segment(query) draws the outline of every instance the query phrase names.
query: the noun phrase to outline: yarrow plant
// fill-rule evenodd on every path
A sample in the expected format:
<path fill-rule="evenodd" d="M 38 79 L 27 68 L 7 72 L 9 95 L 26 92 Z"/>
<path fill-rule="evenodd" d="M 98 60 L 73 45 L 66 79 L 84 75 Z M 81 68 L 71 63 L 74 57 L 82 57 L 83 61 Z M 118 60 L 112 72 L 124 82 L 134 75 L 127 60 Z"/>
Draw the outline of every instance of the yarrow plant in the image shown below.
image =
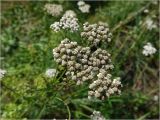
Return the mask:
<path fill-rule="evenodd" d="M 148 42 L 143 48 L 142 54 L 146 56 L 149 56 L 155 54 L 157 50 L 156 51 L 156 47 L 155 49 L 152 44 Z"/>
<path fill-rule="evenodd" d="M 122 86 L 121 82 L 119 77 L 115 78 L 110 74 L 111 71 L 114 67 L 111 60 L 111 55 L 107 51 L 100 48 L 99 49 L 99 44 L 103 42 L 106 43 L 111 41 L 112 34 L 111 34 L 107 25 L 99 23 L 100 24 L 90 24 L 87 22 L 83 24 L 83 30 L 81 33 L 81 37 L 82 37 L 87 40 L 89 44 L 85 47 L 78 45 L 78 43 L 77 42 L 73 42 L 67 38 L 61 41 L 61 42 L 58 47 L 57 47 L 53 49 L 53 53 L 54 59 L 57 64 L 65 69 L 65 74 L 63 77 L 64 80 L 71 80 L 75 81 L 77 85 L 81 85 L 85 82 L 89 83 L 89 87 L 88 96 L 89 99 L 93 98 L 97 98 L 103 100 L 109 97 L 114 94 L 119 94 L 121 93 L 120 89 Z M 55 30 L 56 32 L 65 28 L 62 26 L 65 26 L 67 20 L 66 19 L 64 23 L 63 21 L 63 17 L 67 16 L 76 17 L 72 15 L 65 13 L 61 19 L 60 22 L 63 24 L 59 25 L 63 27 L 56 29 L 54 25 L 51 25 L 51 28 Z M 71 22 L 66 26 L 70 26 L 72 24 Z M 92 49 L 93 46 L 95 46 L 95 49 Z M 74 31 L 71 26 L 70 28 Z"/>
<path fill-rule="evenodd" d="M 65 72 L 63 76 L 63 80 L 73 80 L 78 85 L 82 85 L 84 82 L 88 83 L 89 90 L 88 93 L 88 99 L 95 98 L 97 98 L 103 100 L 109 97 L 114 94 L 119 94 L 121 93 L 120 89 L 122 86 L 121 82 L 119 77 L 115 78 L 111 75 L 111 71 L 114 67 L 111 60 L 111 56 L 109 52 L 100 48 L 100 47 L 102 43 L 107 44 L 111 41 L 112 35 L 107 24 L 102 23 L 104 22 L 100 22 L 97 24 L 89 24 L 88 22 L 84 22 L 82 31 L 80 34 L 83 39 L 81 40 L 83 41 L 87 41 L 87 45 L 86 47 L 78 45 L 78 43 L 72 41 L 67 38 L 61 41 L 61 43 L 57 47 L 53 49 L 53 55 L 54 59 L 58 66 L 62 68 Z M 50 27 L 52 29 L 56 32 L 60 31 L 63 29 L 70 30 L 71 32 L 78 31 L 80 26 L 78 23 L 78 20 L 75 12 L 71 10 L 67 10 L 62 17 L 58 22 L 54 22 Z M 83 1 L 79 1 L 77 4 L 82 12 L 85 13 L 89 12 L 90 5 L 87 4 Z M 54 70 L 50 69 L 46 71 L 46 76 L 51 77 L 55 76 L 56 70 Z"/>
<path fill-rule="evenodd" d="M 46 12 L 52 15 L 53 16 L 58 16 L 63 12 L 63 8 L 62 5 L 55 4 L 51 4 L 47 3 L 44 7 L 44 10 L 48 11 Z"/>
<path fill-rule="evenodd" d="M 79 8 L 79 10 L 83 13 L 89 13 L 90 5 L 85 3 L 84 1 L 78 1 L 77 4 Z"/>

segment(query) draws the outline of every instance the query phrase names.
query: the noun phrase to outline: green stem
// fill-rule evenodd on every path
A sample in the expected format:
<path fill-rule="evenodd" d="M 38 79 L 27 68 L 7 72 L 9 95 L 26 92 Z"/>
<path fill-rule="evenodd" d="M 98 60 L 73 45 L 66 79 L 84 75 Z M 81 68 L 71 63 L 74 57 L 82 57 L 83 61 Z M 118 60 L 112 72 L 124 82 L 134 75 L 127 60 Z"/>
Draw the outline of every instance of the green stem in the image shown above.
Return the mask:
<path fill-rule="evenodd" d="M 71 120 L 71 113 L 69 108 L 67 104 L 68 103 L 66 103 L 60 98 L 56 97 L 56 99 L 57 99 L 62 102 L 63 102 L 67 109 L 68 115 L 68 120 Z"/>
<path fill-rule="evenodd" d="M 70 110 L 68 106 L 69 105 L 66 105 L 68 113 L 68 120 L 72 119 L 71 118 L 71 115 Z"/>

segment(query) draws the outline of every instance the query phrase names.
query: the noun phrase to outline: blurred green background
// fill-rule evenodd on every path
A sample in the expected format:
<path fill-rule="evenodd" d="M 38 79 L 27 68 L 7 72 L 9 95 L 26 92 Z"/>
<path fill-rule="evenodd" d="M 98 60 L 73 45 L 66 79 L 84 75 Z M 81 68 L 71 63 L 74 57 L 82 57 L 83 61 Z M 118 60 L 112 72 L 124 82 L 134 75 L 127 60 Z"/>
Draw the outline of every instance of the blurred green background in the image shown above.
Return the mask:
<path fill-rule="evenodd" d="M 1 109 L 0 114 L 3 119 L 8 118 L 23 119 L 21 118 L 34 119 L 57 119 L 68 118 L 68 114 L 70 113 L 72 119 L 90 119 L 90 116 L 94 110 L 100 111 L 106 119 L 158 119 L 159 115 L 159 108 L 158 99 L 159 93 L 158 70 L 158 63 L 159 59 L 158 52 L 151 56 L 147 57 L 142 54 L 143 47 L 147 42 L 151 42 L 156 49 L 159 50 L 159 29 L 158 22 L 159 20 L 158 3 L 150 1 L 87 1 L 87 3 L 91 5 L 91 12 L 88 14 L 84 14 L 79 11 L 76 1 L 54 1 L 48 0 L 50 1 L 1 1 L 1 68 L 7 70 L 5 77 L 1 81 Z M 111 54 L 113 63 L 115 67 L 113 75 L 121 77 L 123 86 L 122 95 L 118 96 L 113 96 L 103 101 L 89 101 L 87 98 L 87 85 L 78 86 L 70 85 L 73 83 L 60 83 L 58 78 L 49 78 L 45 77 L 45 71 L 49 68 L 55 68 L 55 63 L 53 60 L 52 49 L 54 48 L 66 37 L 78 42 L 81 40 L 79 33 L 76 34 L 68 32 L 55 33 L 49 28 L 51 24 L 60 19 L 62 15 L 58 17 L 54 17 L 48 14 L 44 10 L 44 5 L 47 3 L 54 3 L 61 4 L 65 10 L 72 10 L 76 12 L 81 24 L 87 21 L 90 23 L 96 23 L 100 21 L 108 23 L 113 34 L 113 38 L 107 49 Z M 147 18 L 152 18 L 158 27 L 152 30 L 148 30 L 145 25 L 139 23 L 144 23 Z M 147 9 L 148 13 L 143 12 Z"/>

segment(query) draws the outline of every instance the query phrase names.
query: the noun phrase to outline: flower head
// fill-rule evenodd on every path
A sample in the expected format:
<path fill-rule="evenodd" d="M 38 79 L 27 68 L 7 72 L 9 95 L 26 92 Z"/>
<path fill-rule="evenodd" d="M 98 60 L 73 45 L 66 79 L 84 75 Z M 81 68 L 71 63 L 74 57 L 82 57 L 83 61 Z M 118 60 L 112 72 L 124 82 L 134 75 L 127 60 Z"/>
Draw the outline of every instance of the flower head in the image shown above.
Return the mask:
<path fill-rule="evenodd" d="M 152 54 L 156 53 L 157 50 L 155 50 L 157 49 L 153 47 L 151 43 L 148 42 L 143 48 L 142 54 L 144 54 L 146 56 L 152 55 Z"/>
<path fill-rule="evenodd" d="M 83 33 L 82 31 L 81 36 L 87 39 L 88 39 L 89 43 L 92 45 L 96 45 L 100 43 L 101 42 L 110 42 L 111 40 L 112 35 L 109 31 L 109 27 L 108 29 L 107 25 L 101 23 L 97 24 L 90 24 L 87 22 L 83 24 Z"/>
<path fill-rule="evenodd" d="M 77 6 L 78 4 L 79 10 L 83 13 L 89 13 L 90 5 L 85 3 L 84 1 L 78 1 Z"/>
<path fill-rule="evenodd" d="M 157 28 L 156 22 L 155 24 L 154 22 L 151 18 L 147 18 L 145 22 L 145 24 L 148 30 L 151 30 Z"/>
<path fill-rule="evenodd" d="M 54 29 L 55 33 L 56 32 L 60 31 L 61 27 L 60 29 L 60 22 L 56 22 L 50 25 L 51 30 L 52 29 Z"/>
<path fill-rule="evenodd" d="M 91 120 L 106 120 L 104 116 L 102 115 L 100 111 L 93 111 L 92 115 L 91 116 Z"/>
<path fill-rule="evenodd" d="M 76 13 L 72 10 L 67 10 L 64 15 L 65 16 L 71 16 L 76 17 Z"/>
<path fill-rule="evenodd" d="M 44 10 L 48 11 L 46 12 L 52 15 L 53 16 L 58 16 L 63 12 L 63 8 L 62 5 L 54 4 L 48 4 L 50 3 L 46 4 L 44 7 Z"/>
<path fill-rule="evenodd" d="M 62 17 L 59 22 L 54 22 L 56 23 L 51 24 L 50 28 L 54 30 L 56 32 L 57 32 L 62 29 L 68 29 L 72 31 L 70 32 L 77 31 L 79 28 L 78 19 L 76 18 L 76 14 L 72 11 L 66 11 L 66 12 Z"/>
<path fill-rule="evenodd" d="M 57 70 L 55 69 L 47 69 L 45 73 L 46 76 L 50 78 L 54 77 L 56 74 Z"/>
<path fill-rule="evenodd" d="M 97 76 L 98 77 L 97 80 L 93 81 L 94 82 L 90 84 L 89 87 L 90 91 L 88 93 L 88 98 L 92 98 L 93 97 L 98 98 L 102 100 L 105 100 L 103 99 L 107 98 L 116 93 L 116 94 L 120 94 L 122 92 L 118 89 L 122 86 L 120 80 L 120 78 L 119 77 L 112 80 L 111 76 L 112 78 L 111 74 L 107 74 L 107 73 L 104 69 L 102 73 L 102 71 L 100 72 L 99 73 Z"/>
<path fill-rule="evenodd" d="M 77 4 L 78 6 L 82 6 L 86 4 L 85 3 L 84 1 L 78 1 Z"/>

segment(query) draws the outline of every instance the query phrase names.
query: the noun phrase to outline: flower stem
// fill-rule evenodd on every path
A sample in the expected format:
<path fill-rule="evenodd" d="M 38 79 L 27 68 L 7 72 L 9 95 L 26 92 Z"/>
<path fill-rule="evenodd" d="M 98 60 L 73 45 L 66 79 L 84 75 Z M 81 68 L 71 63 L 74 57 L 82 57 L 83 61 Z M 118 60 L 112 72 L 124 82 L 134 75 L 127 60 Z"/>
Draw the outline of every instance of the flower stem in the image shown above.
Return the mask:
<path fill-rule="evenodd" d="M 63 102 L 67 109 L 68 115 L 68 120 L 71 120 L 71 114 L 68 104 L 67 106 L 67 102 L 66 104 L 61 98 L 56 97 L 56 99 L 61 100 L 59 101 Z"/>

